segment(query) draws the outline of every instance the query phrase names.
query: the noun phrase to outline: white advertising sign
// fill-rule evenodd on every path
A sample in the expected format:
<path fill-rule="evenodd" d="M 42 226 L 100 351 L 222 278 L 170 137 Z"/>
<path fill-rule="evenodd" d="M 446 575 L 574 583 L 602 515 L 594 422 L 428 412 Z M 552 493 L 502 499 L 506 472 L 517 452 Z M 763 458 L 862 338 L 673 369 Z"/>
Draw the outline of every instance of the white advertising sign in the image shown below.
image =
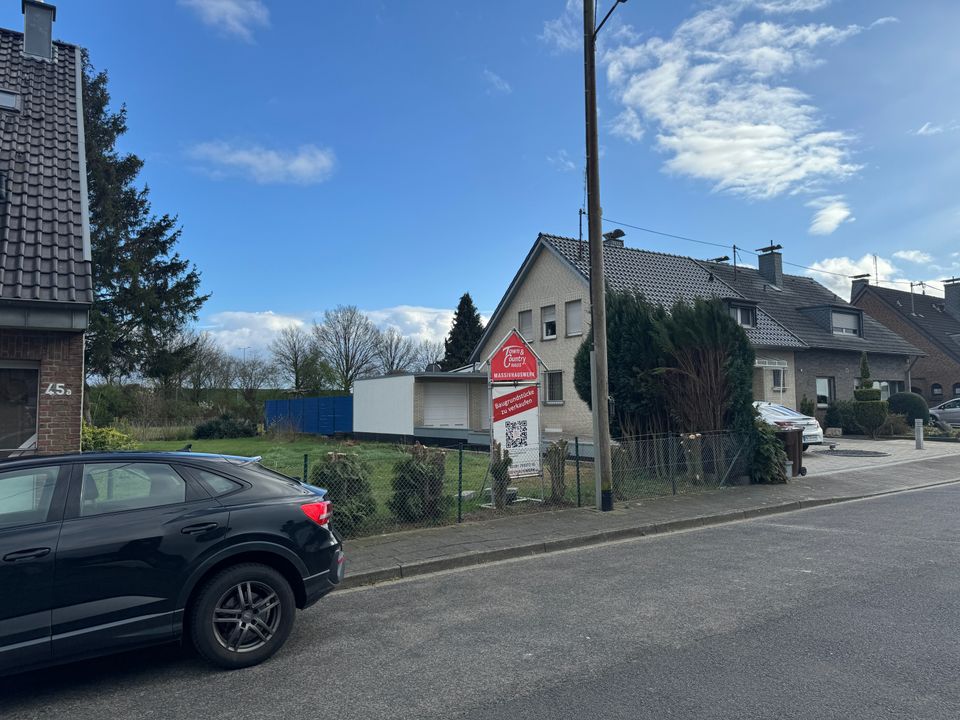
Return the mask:
<path fill-rule="evenodd" d="M 539 388 L 535 385 L 520 385 L 518 386 L 493 386 L 492 391 L 492 437 L 508 452 L 513 461 L 509 469 L 509 477 L 514 478 L 541 475 L 539 412 Z"/>

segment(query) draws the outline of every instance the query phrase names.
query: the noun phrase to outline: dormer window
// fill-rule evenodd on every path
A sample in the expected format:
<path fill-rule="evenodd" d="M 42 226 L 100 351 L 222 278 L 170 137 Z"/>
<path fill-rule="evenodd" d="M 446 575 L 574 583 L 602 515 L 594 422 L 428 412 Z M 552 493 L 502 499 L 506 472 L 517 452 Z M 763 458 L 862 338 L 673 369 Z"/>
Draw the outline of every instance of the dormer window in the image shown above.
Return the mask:
<path fill-rule="evenodd" d="M 856 313 L 837 311 L 832 311 L 832 334 L 861 336 L 860 314 Z"/>
<path fill-rule="evenodd" d="M 19 110 L 19 94 L 4 90 L 0 90 L 0 109 L 5 110 Z"/>
<path fill-rule="evenodd" d="M 755 328 L 757 324 L 757 312 L 756 307 L 745 305 L 730 304 L 730 315 L 741 327 L 748 328 Z"/>

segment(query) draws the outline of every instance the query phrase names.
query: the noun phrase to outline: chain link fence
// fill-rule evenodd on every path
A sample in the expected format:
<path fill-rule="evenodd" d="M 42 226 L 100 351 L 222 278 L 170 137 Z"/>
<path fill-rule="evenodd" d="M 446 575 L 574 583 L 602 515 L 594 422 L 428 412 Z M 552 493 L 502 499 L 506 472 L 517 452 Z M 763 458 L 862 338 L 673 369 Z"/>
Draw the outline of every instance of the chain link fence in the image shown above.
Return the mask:
<path fill-rule="evenodd" d="M 480 521 L 529 513 L 596 506 L 594 464 L 591 457 L 584 457 L 579 440 L 545 443 L 529 458 L 522 450 L 507 451 L 509 462 L 485 449 L 396 446 L 375 457 L 366 457 L 347 445 L 334 452 L 293 457 L 287 454 L 264 454 L 263 465 L 327 489 L 334 504 L 334 526 L 347 538 L 463 522 Z M 741 481 L 749 472 L 749 441 L 729 433 L 707 433 L 691 435 L 663 435 L 623 438 L 613 441 L 613 487 L 615 499 L 623 501 L 662 495 L 696 493 Z"/>

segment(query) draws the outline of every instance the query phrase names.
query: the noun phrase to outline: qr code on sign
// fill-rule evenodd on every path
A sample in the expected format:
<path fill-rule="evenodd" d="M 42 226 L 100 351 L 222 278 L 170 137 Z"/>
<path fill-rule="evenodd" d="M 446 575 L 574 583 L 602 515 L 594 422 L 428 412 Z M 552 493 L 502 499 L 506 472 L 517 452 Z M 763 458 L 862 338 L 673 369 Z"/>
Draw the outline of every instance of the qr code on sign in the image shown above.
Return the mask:
<path fill-rule="evenodd" d="M 527 420 L 521 420 L 517 421 L 505 421 L 506 439 L 506 445 L 507 449 L 526 447 L 528 444 L 528 429 Z"/>

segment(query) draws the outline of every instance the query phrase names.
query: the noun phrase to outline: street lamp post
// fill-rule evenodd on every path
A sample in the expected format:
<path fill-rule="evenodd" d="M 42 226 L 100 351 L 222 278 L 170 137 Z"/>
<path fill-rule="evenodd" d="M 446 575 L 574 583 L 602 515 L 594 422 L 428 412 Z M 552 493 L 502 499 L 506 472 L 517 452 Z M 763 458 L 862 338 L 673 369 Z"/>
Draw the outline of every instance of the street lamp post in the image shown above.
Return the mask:
<path fill-rule="evenodd" d="M 597 27 L 593 0 L 584 0 L 584 63 L 585 85 L 587 203 L 590 268 L 590 298 L 594 347 L 594 356 L 591 364 L 593 396 L 594 456 L 597 490 L 597 508 L 603 511 L 612 510 L 612 468 L 609 420 L 609 404 L 605 291 L 601 204 L 600 199 L 596 83 L 596 35 L 619 4 L 627 0 L 617 0 Z"/>

